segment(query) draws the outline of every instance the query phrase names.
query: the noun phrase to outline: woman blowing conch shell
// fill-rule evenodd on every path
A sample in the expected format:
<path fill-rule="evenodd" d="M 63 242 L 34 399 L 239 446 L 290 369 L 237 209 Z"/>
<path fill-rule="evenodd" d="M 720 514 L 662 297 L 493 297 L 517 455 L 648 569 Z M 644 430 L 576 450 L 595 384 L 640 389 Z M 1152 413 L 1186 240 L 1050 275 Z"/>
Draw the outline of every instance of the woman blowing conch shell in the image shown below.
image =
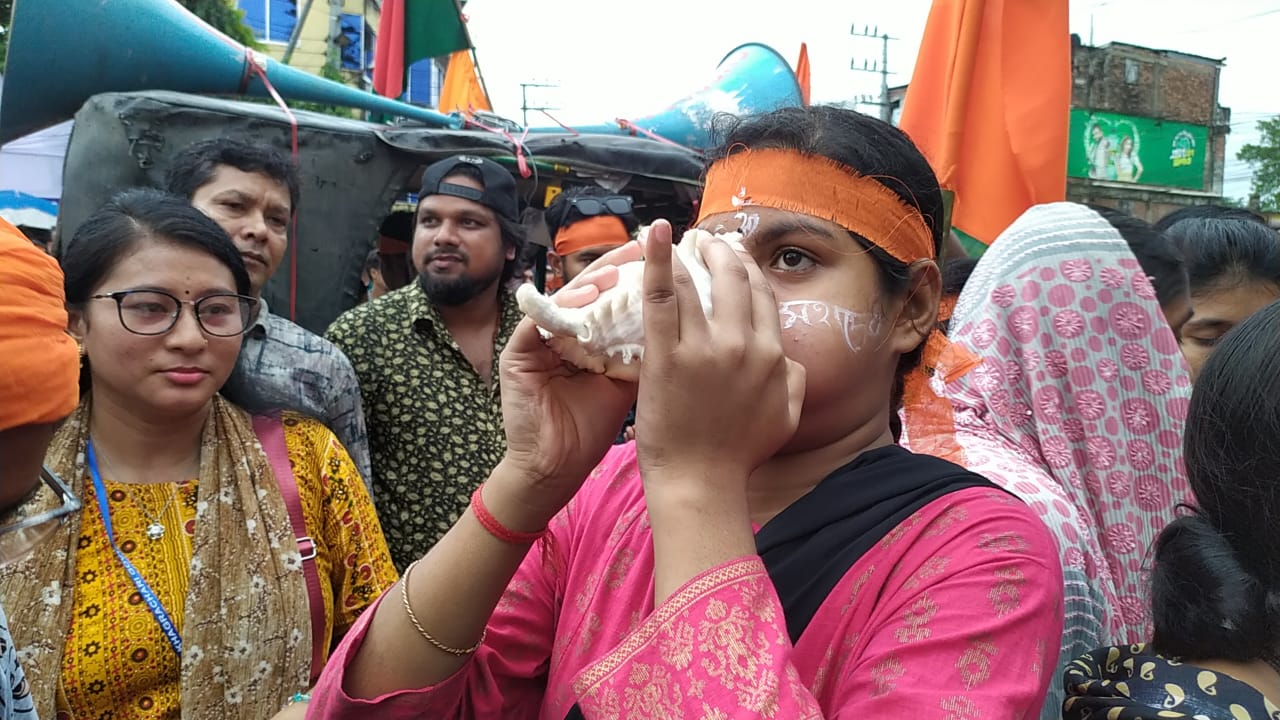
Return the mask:
<path fill-rule="evenodd" d="M 562 307 L 528 283 L 518 289 L 517 298 L 521 310 L 536 322 L 549 344 L 563 359 L 576 367 L 618 379 L 636 381 L 639 377 L 639 362 L 643 357 L 642 289 L 644 265 L 643 259 L 616 265 L 618 276 L 616 285 L 600 293 L 594 300 L 582 307 Z M 685 233 L 681 242 L 675 246 L 673 254 L 683 263 L 696 289 L 705 315 L 711 314 L 711 277 L 698 246 L 700 240 L 718 237 L 736 250 L 744 252 L 741 233 L 714 234 L 700 229 L 691 229 Z M 638 240 L 644 247 L 649 227 L 640 229 Z"/>
<path fill-rule="evenodd" d="M 1003 720 L 1031 716 L 1042 707 L 1062 629 L 1062 573 L 1055 544 L 1041 520 L 1021 501 L 962 468 L 894 445 L 889 421 L 902 380 L 917 364 L 936 321 L 940 283 L 936 261 L 942 234 L 942 194 L 926 160 L 900 130 L 854 111 L 828 107 L 791 107 L 734 122 L 709 161 L 697 225 L 707 231 L 743 228 L 745 252 L 711 236 L 674 251 L 669 224 L 656 220 L 644 246 L 627 242 L 553 296 L 558 306 L 600 304 L 640 266 L 642 288 L 630 297 L 643 308 L 643 355 L 637 384 L 573 368 L 545 343 L 532 318 L 519 323 L 497 364 L 507 451 L 454 526 L 344 638 L 313 691 L 311 719 L 506 718 L 568 720 L 714 717 L 735 720 L 953 716 Z M 615 431 L 635 404 L 637 441 L 614 446 Z M 695 250 L 706 264 L 714 313 L 694 280 Z"/>

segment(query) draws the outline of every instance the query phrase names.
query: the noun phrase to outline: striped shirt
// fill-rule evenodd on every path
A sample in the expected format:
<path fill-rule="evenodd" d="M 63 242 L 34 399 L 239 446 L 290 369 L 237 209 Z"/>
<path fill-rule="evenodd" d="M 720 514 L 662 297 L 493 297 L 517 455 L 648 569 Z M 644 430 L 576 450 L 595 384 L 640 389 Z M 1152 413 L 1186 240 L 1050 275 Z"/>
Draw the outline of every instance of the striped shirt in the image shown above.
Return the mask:
<path fill-rule="evenodd" d="M 323 423 L 338 437 L 372 492 L 372 474 L 366 429 L 359 385 L 352 365 L 345 354 L 334 344 L 282 317 L 271 313 L 263 301 L 257 322 L 245 333 L 237 364 L 222 392 L 226 397 L 250 412 L 272 410 L 289 410 L 309 416 Z"/>

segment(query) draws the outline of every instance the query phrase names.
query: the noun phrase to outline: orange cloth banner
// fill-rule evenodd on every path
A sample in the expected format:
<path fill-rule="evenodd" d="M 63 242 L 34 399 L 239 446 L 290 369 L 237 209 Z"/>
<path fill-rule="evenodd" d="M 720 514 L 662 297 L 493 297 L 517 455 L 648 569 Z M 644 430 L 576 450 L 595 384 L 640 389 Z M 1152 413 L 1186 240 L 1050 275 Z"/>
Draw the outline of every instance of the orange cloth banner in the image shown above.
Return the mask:
<path fill-rule="evenodd" d="M 810 106 L 810 64 L 807 49 L 807 43 L 802 43 L 800 49 L 800 54 L 795 69 L 796 77 L 800 88 L 803 106 Z"/>
<path fill-rule="evenodd" d="M 455 111 L 466 114 L 479 110 L 492 112 L 492 107 L 486 92 L 480 81 L 472 56 L 472 51 L 468 49 L 454 52 L 450 58 L 441 89 L 437 110 L 441 113 L 447 114 Z"/>
<path fill-rule="evenodd" d="M 1065 194 L 1072 72 L 1067 0 L 934 0 L 909 88 L 906 95 L 900 125 L 928 158 L 944 188 L 955 191 L 954 227 L 987 245 L 1032 205 L 1064 200 Z"/>

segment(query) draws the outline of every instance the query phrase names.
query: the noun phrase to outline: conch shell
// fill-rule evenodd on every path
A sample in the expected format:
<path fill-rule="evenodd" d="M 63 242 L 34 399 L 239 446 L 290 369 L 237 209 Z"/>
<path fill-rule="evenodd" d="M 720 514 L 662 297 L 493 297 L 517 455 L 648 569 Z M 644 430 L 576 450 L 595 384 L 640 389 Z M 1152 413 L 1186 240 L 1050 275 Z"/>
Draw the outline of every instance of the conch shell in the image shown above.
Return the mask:
<path fill-rule="evenodd" d="M 644 262 L 640 260 L 618 265 L 618 284 L 601 293 L 591 304 L 577 308 L 561 307 L 530 284 L 521 285 L 516 294 L 520 309 L 536 322 L 551 348 L 567 362 L 582 369 L 618 379 L 637 381 L 644 348 L 642 308 Z M 685 233 L 673 250 L 688 271 L 699 296 L 704 314 L 711 315 L 711 280 L 709 271 L 698 247 L 700 237 L 713 235 L 707 231 L 692 229 Z M 742 250 L 742 234 L 736 232 L 715 235 L 736 249 Z M 639 240 L 643 244 L 647 238 L 647 227 L 641 230 Z"/>

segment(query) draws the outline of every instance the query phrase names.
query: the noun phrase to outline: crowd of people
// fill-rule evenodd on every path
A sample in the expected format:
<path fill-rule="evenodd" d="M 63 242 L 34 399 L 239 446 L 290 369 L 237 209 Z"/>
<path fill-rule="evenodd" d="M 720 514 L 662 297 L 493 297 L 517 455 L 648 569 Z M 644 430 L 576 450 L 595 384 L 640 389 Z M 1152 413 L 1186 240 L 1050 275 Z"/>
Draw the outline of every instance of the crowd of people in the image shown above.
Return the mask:
<path fill-rule="evenodd" d="M 303 183 L 294 164 L 274 147 L 221 138 L 186 147 L 170 163 L 163 188 L 126 189 L 80 225 L 52 258 L 15 229 L 0 225 L 0 474 L 0 718 L 1010 718 L 1280 718 L 1280 555 L 1269 534 L 1280 509 L 1280 235 L 1250 211 L 1190 206 L 1152 224 L 1109 208 L 1059 202 L 1030 208 L 974 260 L 956 253 L 936 175 L 908 137 L 887 123 L 849 110 L 817 105 L 719 121 L 693 226 L 717 234 L 695 241 L 711 275 L 710 314 L 673 247 L 672 223 L 653 220 L 642 244 L 632 197 L 595 186 L 565 189 L 546 207 L 548 291 L 560 307 L 584 307 L 619 282 L 618 265 L 643 258 L 644 356 L 636 384 L 567 366 L 519 310 L 513 291 L 530 273 L 521 203 L 510 171 L 484 157 L 454 156 L 426 167 L 414 213 L 388 218 L 362 272 L 367 297 L 318 336 L 271 312 L 262 291 L 284 258 Z"/>

